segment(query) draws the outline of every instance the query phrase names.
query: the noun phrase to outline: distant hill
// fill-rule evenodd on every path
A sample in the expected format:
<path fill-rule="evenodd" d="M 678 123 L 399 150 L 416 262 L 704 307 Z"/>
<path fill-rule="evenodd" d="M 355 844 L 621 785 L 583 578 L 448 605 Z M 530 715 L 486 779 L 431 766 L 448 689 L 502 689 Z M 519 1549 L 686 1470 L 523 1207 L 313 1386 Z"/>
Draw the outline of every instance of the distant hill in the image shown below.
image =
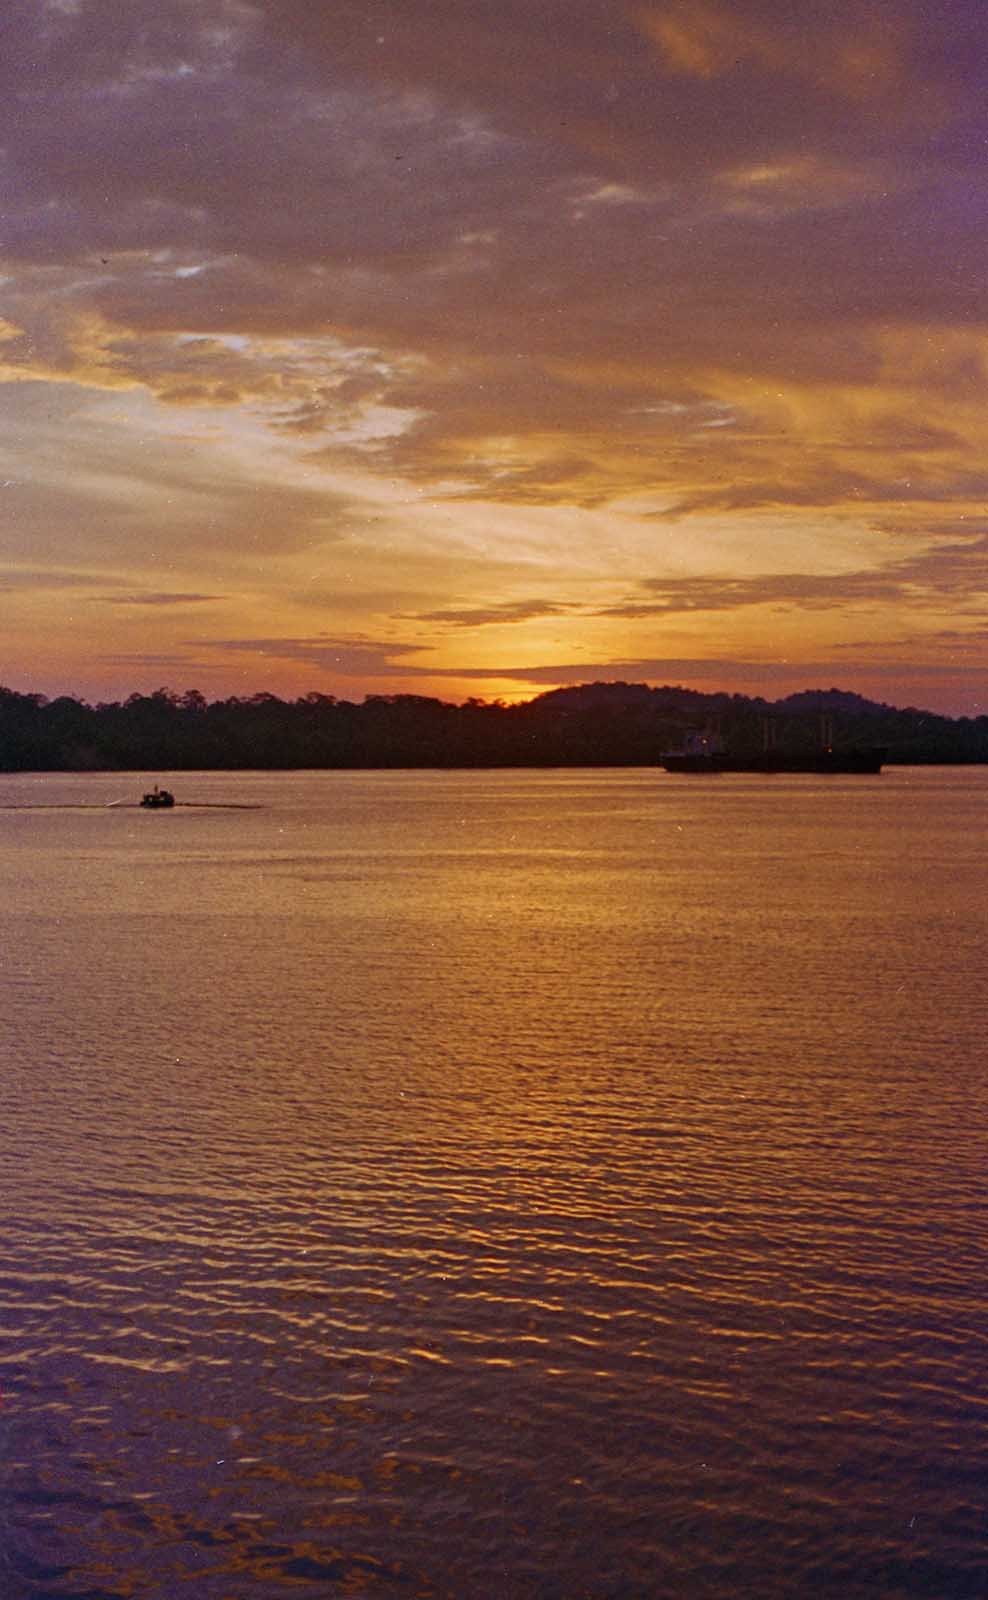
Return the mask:
<path fill-rule="evenodd" d="M 517 706 L 471 700 L 461 706 L 418 695 L 370 695 L 360 704 L 313 692 L 291 702 L 266 693 L 209 702 L 195 689 L 181 694 L 165 689 L 94 707 L 71 697 L 52 699 L 0 688 L 0 771 L 350 768 L 553 766 L 650 766 L 689 730 L 715 724 L 731 749 L 742 755 L 760 749 L 768 718 L 778 746 L 806 750 L 819 741 L 821 713 L 830 717 L 835 745 L 887 745 L 889 763 L 988 763 L 988 716 L 952 719 L 914 708 L 898 709 L 841 689 L 808 689 L 776 701 L 727 693 L 710 694 L 678 686 L 597 682 L 551 690 Z"/>
<path fill-rule="evenodd" d="M 774 703 L 776 709 L 797 713 L 802 712 L 823 711 L 839 715 L 879 715 L 891 712 L 895 709 L 884 703 L 875 702 L 853 692 L 832 688 L 828 690 L 807 690 L 792 694 Z"/>
<path fill-rule="evenodd" d="M 730 707 L 745 704 L 757 707 L 761 712 L 798 714 L 826 712 L 835 714 L 866 715 L 894 712 L 895 708 L 883 703 L 871 701 L 856 693 L 835 688 L 803 690 L 774 701 L 722 692 L 708 693 L 677 686 L 653 687 L 645 684 L 615 681 L 583 684 L 555 689 L 539 695 L 527 704 L 570 710 L 607 706 L 616 709 L 627 707 L 665 707 L 679 711 L 693 709 L 701 713 L 713 711 L 722 712 Z"/>

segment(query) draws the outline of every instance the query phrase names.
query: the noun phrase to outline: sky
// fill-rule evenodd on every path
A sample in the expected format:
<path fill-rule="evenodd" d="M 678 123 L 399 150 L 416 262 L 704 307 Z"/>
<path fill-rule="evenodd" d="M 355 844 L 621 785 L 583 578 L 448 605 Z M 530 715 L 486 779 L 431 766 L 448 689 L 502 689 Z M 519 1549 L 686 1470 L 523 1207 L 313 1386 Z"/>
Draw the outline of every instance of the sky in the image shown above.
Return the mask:
<path fill-rule="evenodd" d="M 0 682 L 22 691 L 109 701 L 164 686 L 208 695 L 413 694 L 517 700 L 563 684 L 614 678 L 775 696 L 835 684 L 882 700 L 958 714 L 988 713 L 988 14 L 979 0 L 256 0 L 6 0 L 0 30 Z"/>

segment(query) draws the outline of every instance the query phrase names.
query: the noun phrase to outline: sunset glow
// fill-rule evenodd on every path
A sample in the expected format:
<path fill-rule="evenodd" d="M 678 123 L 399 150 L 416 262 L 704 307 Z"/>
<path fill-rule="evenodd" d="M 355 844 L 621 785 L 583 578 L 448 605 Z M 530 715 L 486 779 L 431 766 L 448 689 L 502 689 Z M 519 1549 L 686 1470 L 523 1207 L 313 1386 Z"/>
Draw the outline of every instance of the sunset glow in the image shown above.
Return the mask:
<path fill-rule="evenodd" d="M 442 0 L 413 6 L 388 0 L 11 0 L 2 58 L 6 213 L 0 246 L 0 587 L 3 591 L 3 682 L 18 690 L 109 699 L 165 685 L 215 695 L 400 693 L 518 699 L 564 683 L 618 678 L 774 695 L 831 682 L 881 700 L 970 715 L 988 710 L 988 449 L 984 133 L 988 32 L 974 0 L 806 3 L 582 0 Z"/>

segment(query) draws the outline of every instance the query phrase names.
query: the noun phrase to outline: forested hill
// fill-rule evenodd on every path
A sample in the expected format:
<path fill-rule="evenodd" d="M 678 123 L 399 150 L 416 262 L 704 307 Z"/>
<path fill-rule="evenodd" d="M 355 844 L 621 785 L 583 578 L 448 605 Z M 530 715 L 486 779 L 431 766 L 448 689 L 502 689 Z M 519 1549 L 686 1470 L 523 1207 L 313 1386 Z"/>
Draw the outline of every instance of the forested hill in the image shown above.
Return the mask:
<path fill-rule="evenodd" d="M 744 754 L 760 748 L 765 718 L 772 718 L 779 746 L 804 750 L 819 741 L 821 712 L 831 715 L 835 746 L 885 744 L 892 763 L 988 762 L 988 717 L 951 719 L 913 708 L 899 709 L 835 689 L 806 691 L 774 702 L 737 695 L 623 683 L 595 683 L 551 691 L 519 706 L 471 700 L 460 706 L 416 695 L 371 695 L 358 704 L 313 692 L 290 702 L 265 693 L 210 703 L 195 689 L 179 694 L 163 689 L 118 703 L 90 705 L 70 697 L 52 698 L 0 688 L 0 771 L 348 768 L 651 765 L 688 730 L 716 724 L 731 749 Z"/>

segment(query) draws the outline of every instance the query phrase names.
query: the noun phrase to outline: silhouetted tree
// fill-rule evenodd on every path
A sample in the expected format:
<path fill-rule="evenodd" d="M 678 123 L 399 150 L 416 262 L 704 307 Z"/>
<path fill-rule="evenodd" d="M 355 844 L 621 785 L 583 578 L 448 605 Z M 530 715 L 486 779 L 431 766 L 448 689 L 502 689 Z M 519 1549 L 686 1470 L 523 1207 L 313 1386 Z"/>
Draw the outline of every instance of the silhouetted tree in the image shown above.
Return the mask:
<path fill-rule="evenodd" d="M 415 694 L 368 695 L 360 705 L 313 691 L 290 703 L 266 692 L 209 703 L 195 688 L 180 694 L 166 688 L 93 707 L 66 695 L 56 699 L 0 688 L 0 771 L 242 769 L 653 765 L 664 747 L 678 743 L 687 730 L 716 722 L 730 747 L 743 755 L 760 748 L 765 717 L 772 717 L 779 742 L 793 749 L 807 748 L 818 739 L 820 713 L 831 715 L 841 743 L 887 745 L 889 762 L 988 762 L 988 717 L 950 719 L 916 708 L 899 709 L 840 689 L 809 690 L 772 702 L 756 697 L 626 683 L 595 683 L 549 691 L 517 706 L 472 697 L 459 706 Z"/>

